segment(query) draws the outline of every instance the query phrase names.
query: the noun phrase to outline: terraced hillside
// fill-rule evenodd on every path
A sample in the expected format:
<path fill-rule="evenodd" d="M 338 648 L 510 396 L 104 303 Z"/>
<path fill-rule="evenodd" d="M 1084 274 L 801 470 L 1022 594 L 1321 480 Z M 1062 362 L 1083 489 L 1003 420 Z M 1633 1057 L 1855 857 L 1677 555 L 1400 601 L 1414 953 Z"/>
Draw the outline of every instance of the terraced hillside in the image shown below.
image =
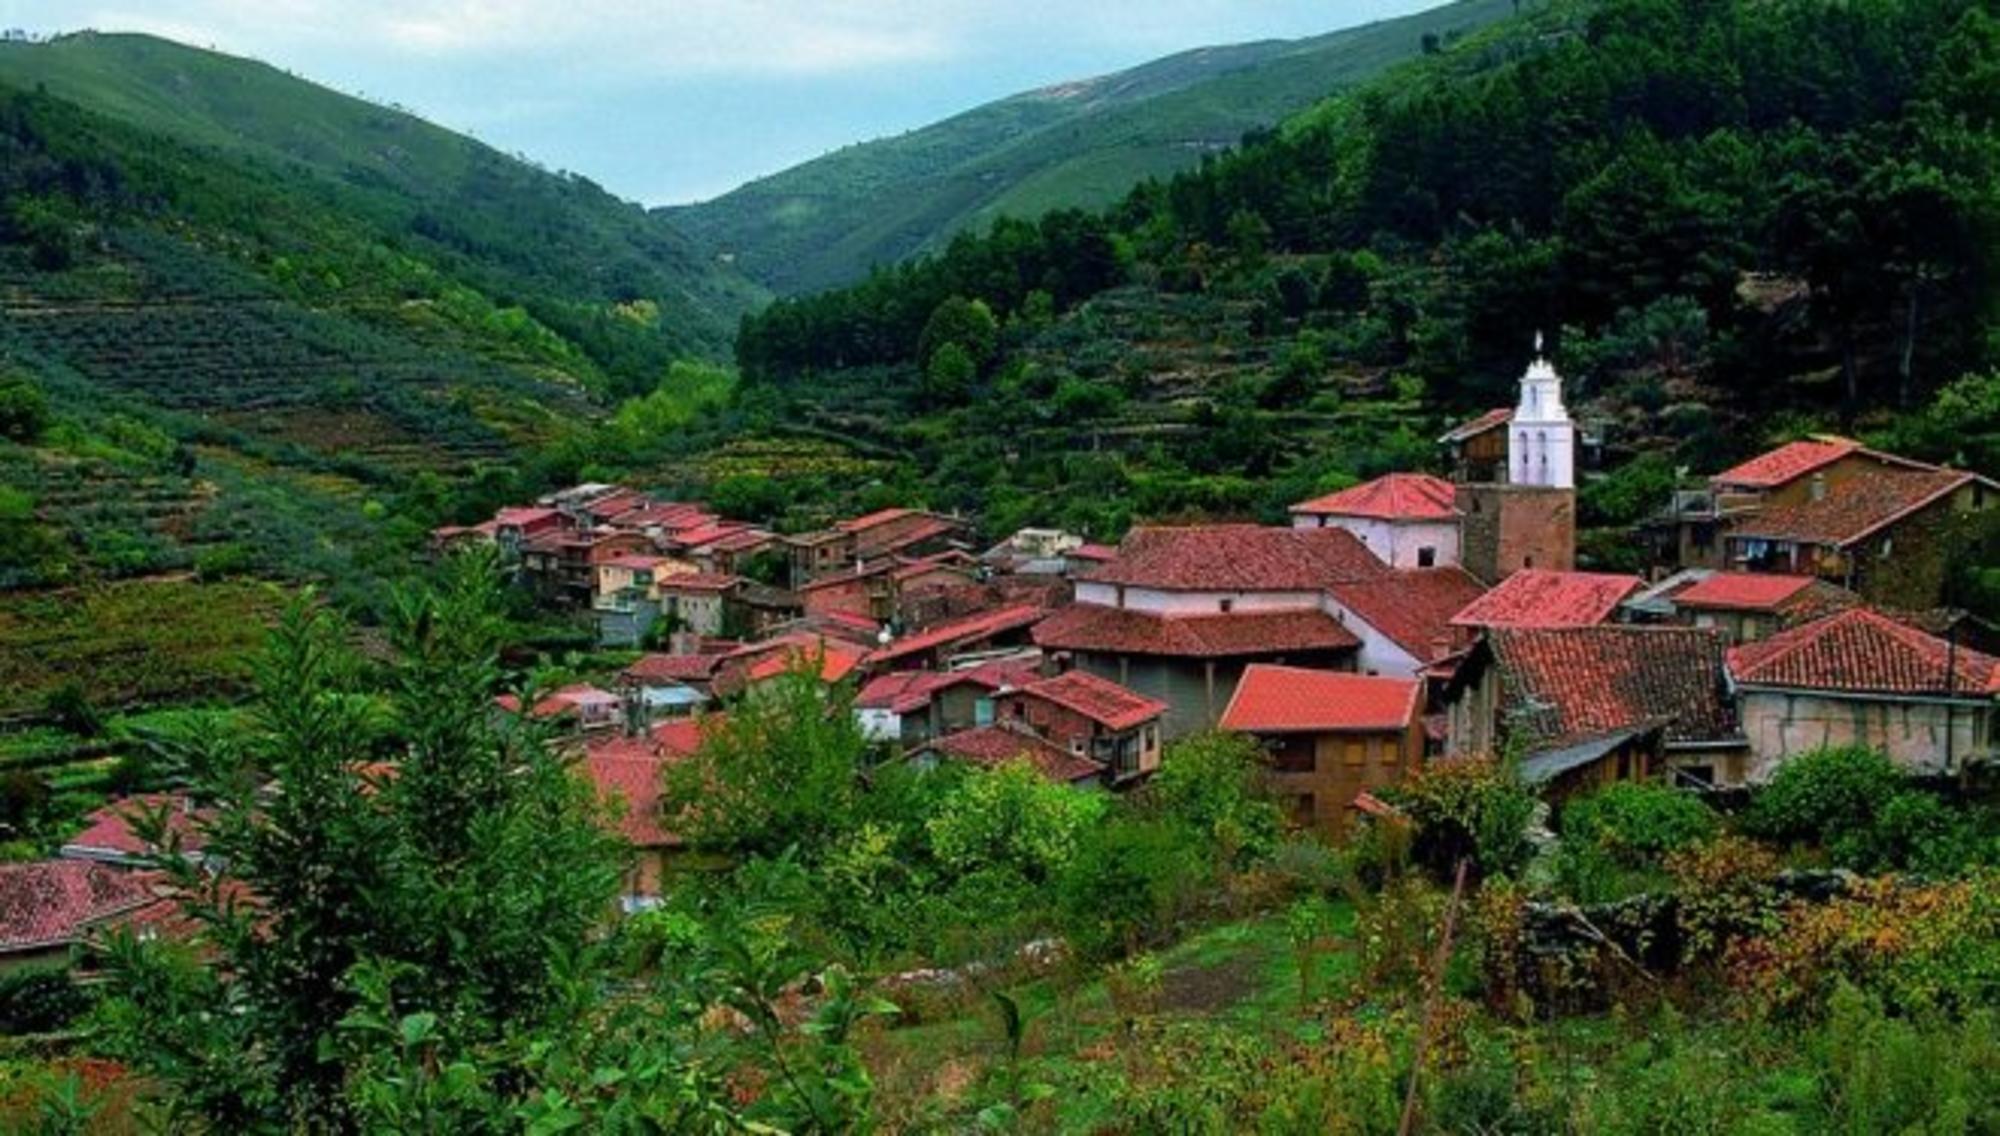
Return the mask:
<path fill-rule="evenodd" d="M 669 225 L 579 179 L 548 174 L 411 117 L 327 91 L 262 66 L 143 37 L 82 35 L 43 44 L 0 43 L 0 402 L 18 396 L 46 406 L 35 423 L 0 429 L 0 588 L 195 570 L 313 580 L 356 597 L 403 570 L 426 525 L 446 519 L 455 485 L 511 475 L 557 440 L 586 430 L 620 396 L 653 390 L 674 360 L 716 353 L 756 289 L 700 261 Z"/>
<path fill-rule="evenodd" d="M 1458 0 L 1430 11 L 1297 41 L 1265 41 L 1184 52 L 1122 72 L 1025 92 L 900 136 L 862 143 L 746 185 L 714 200 L 664 211 L 710 247 L 733 255 L 746 272 L 783 295 L 849 283 L 875 266 L 936 250 L 958 232 L 979 229 L 1002 216 L 1032 218 L 1055 208 L 1096 208 L 1113 203 L 1141 180 L 1174 174 L 1340 89 L 1419 53 L 1431 37 L 1440 42 L 1491 23 L 1519 8 L 1513 0 Z"/>

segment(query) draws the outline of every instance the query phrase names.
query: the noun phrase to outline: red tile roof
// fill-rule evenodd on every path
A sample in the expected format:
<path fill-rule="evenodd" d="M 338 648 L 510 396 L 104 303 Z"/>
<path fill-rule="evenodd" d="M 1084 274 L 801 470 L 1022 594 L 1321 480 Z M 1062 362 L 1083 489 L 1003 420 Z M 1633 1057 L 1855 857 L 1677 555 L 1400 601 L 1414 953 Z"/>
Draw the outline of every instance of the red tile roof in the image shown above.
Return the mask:
<path fill-rule="evenodd" d="M 1455 625 L 1473 627 L 1562 627 L 1604 623 L 1626 597 L 1644 585 L 1638 576 L 1531 569 L 1518 571 L 1457 613 L 1451 621 Z"/>
<path fill-rule="evenodd" d="M 1333 617 L 1318 610 L 1255 612 L 1191 616 L 1168 616 L 1092 604 L 1075 603 L 1058 610 L 1033 628 L 1034 642 L 1047 649 L 1192 658 L 1251 657 L 1306 650 L 1338 650 L 1359 648 L 1361 641 Z"/>
<path fill-rule="evenodd" d="M 1479 598 L 1486 589 L 1460 567 L 1449 567 L 1406 569 L 1372 581 L 1337 584 L 1328 588 L 1329 596 L 1420 662 L 1428 662 L 1471 645 L 1472 631 L 1452 625 L 1454 617 Z"/>
<path fill-rule="evenodd" d="M 834 526 L 840 531 L 850 533 L 859 533 L 889 522 L 913 515 L 917 511 L 907 508 L 891 507 L 839 522 Z"/>
<path fill-rule="evenodd" d="M 1640 726 L 1663 725 L 1669 742 L 1721 741 L 1740 736 L 1726 691 L 1721 638 L 1713 630 L 1662 626 L 1598 625 L 1542 628 L 1495 628 L 1487 633 L 1488 646 L 1502 673 L 1502 720 L 1524 731 L 1532 745 L 1553 746 Z"/>
<path fill-rule="evenodd" d="M 135 913 L 159 901 L 152 885 L 156 877 L 150 873 L 137 873 L 83 860 L 59 860 L 0 865 L 0 954 L 58 947 L 81 940 L 89 931 Z"/>
<path fill-rule="evenodd" d="M 1789 506 L 1766 509 L 1743 519 L 1729 535 L 1729 540 L 1760 539 L 1839 547 L 1850 545 L 1928 506 L 1976 479 L 1970 473 L 1948 470 L 1883 470 L 1847 479 L 1830 488 L 1824 497 Z"/>
<path fill-rule="evenodd" d="M 871 666 L 886 666 L 928 651 L 982 641 L 998 635 L 1028 627 L 1040 621 L 1046 614 L 1043 609 L 1030 605 L 1018 605 L 991 611 L 978 613 L 943 623 L 896 641 L 870 654 L 867 660 Z"/>
<path fill-rule="evenodd" d="M 652 725 L 647 736 L 659 757 L 670 759 L 690 756 L 698 750 L 704 737 L 704 732 L 720 726 L 727 718 L 722 714 L 712 714 L 697 718 L 677 718 Z"/>
<path fill-rule="evenodd" d="M 1753 489 L 1768 489 L 1781 486 L 1809 473 L 1825 467 L 1862 448 L 1859 443 L 1849 439 L 1824 436 L 1785 444 L 1713 476 L 1710 480 L 1712 484 Z"/>
<path fill-rule="evenodd" d="M 1346 516 L 1398 521 L 1456 519 L 1455 488 L 1448 480 L 1425 474 L 1392 473 L 1337 492 L 1292 505 L 1289 511 L 1301 514 Z"/>
<path fill-rule="evenodd" d="M 730 521 L 711 521 L 700 526 L 679 531 L 671 535 L 671 541 L 685 549 L 694 549 L 740 533 L 750 526 L 742 522 Z"/>
<path fill-rule="evenodd" d="M 1857 607 L 1732 649 L 1727 657 L 1730 672 L 1739 684 L 1841 692 L 1942 695 L 1948 691 L 1976 696 L 2000 694 L 2000 660 L 1962 646 L 1956 649 L 1947 641 L 1868 610 Z"/>
<path fill-rule="evenodd" d="M 705 681 L 712 677 L 722 658 L 717 654 L 649 654 L 643 656 L 621 672 L 622 677 L 637 682 L 678 682 L 689 683 Z"/>
<path fill-rule="evenodd" d="M 990 768 L 1015 760 L 1026 760 L 1051 781 L 1070 783 L 1101 777 L 1105 768 L 1102 763 L 1070 752 L 1031 734 L 997 725 L 963 731 L 933 740 L 926 748 L 942 756 L 968 761 Z"/>
<path fill-rule="evenodd" d="M 1505 424 L 1511 420 L 1514 412 L 1512 407 L 1502 407 L 1490 410 L 1476 418 L 1458 425 L 1439 438 L 1439 442 L 1446 444 L 1465 441 Z"/>
<path fill-rule="evenodd" d="M 599 562 L 599 567 L 614 567 L 638 570 L 647 570 L 675 562 L 670 558 L 661 556 L 632 553 L 621 553 Z"/>
<path fill-rule="evenodd" d="M 1107 562 L 1116 558 L 1119 552 L 1115 546 L 1099 543 L 1085 543 L 1070 550 L 1063 555 L 1069 559 L 1102 562 Z"/>
<path fill-rule="evenodd" d="M 508 526 L 523 526 L 539 522 L 559 519 L 561 515 L 557 509 L 542 507 L 507 507 L 499 510 L 493 519 L 497 525 Z"/>
<path fill-rule="evenodd" d="M 864 684 L 855 699 L 855 708 L 890 710 L 900 714 L 906 712 L 901 706 L 908 706 L 912 709 L 927 704 L 929 688 L 946 672 L 924 671 L 901 671 L 878 676 Z M 909 700 L 914 696 L 919 699 L 913 703 Z"/>
<path fill-rule="evenodd" d="M 742 582 L 742 577 L 728 574 L 695 572 L 677 574 L 661 577 L 657 582 L 657 587 L 663 591 L 697 591 L 712 592 L 729 590 Z"/>
<path fill-rule="evenodd" d="M 857 669 L 865 657 L 865 653 L 853 647 L 831 640 L 822 639 L 816 647 L 791 647 L 784 650 L 771 652 L 750 666 L 746 674 L 747 681 L 756 682 L 772 679 L 804 665 L 814 658 L 818 659 L 820 681 L 830 684 L 839 682 Z"/>
<path fill-rule="evenodd" d="M 140 838 L 133 825 L 134 818 L 165 808 L 168 831 L 179 835 L 183 852 L 199 852 L 205 843 L 197 824 L 211 815 L 210 810 L 194 809 L 186 797 L 178 794 L 157 793 L 141 795 L 114 802 L 91 813 L 85 818 L 85 828 L 62 845 L 61 854 L 68 858 L 127 858 L 145 856 L 158 850 Z"/>
<path fill-rule="evenodd" d="M 880 676 L 865 685 L 856 700 L 856 707 L 871 709 L 886 709 L 898 714 L 912 713 L 926 706 L 941 691 L 960 684 L 975 684 L 990 690 L 1028 686 L 1041 678 L 1033 664 L 1016 660 L 996 660 L 976 667 L 949 671 L 904 671 Z"/>
<path fill-rule="evenodd" d="M 1019 689 L 1019 695 L 1043 700 L 1072 711 L 1114 731 L 1129 730 L 1159 717 L 1169 709 L 1166 703 L 1139 694 L 1109 680 L 1081 671 L 1070 671 L 1063 674 L 1034 682 Z"/>
<path fill-rule="evenodd" d="M 1252 525 L 1231 524 L 1176 528 L 1139 528 L 1126 537 L 1117 558 L 1082 577 L 1085 581 L 1167 590 L 1226 591 L 1314 591 L 1335 582 L 1369 579 L 1385 574 L 1389 569 L 1354 536 L 1341 528 L 1298 530 Z"/>
<path fill-rule="evenodd" d="M 1678 607 L 1739 611 L 1774 612 L 1815 583 L 1814 577 L 1734 572 L 1717 572 L 1672 595 L 1672 602 Z"/>
<path fill-rule="evenodd" d="M 863 555 L 879 555 L 898 551 L 926 541 L 953 533 L 961 527 L 958 523 L 944 518 L 931 517 L 912 527 L 879 538 L 868 532 L 857 532 L 857 553 Z"/>
<path fill-rule="evenodd" d="M 531 717 L 543 719 L 556 717 L 575 711 L 584 705 L 604 705 L 620 702 L 619 696 L 587 684 L 575 684 L 558 689 L 537 702 L 529 713 Z M 504 694 L 495 698 L 495 703 L 507 711 L 519 713 L 521 705 L 519 698 L 512 694 Z"/>
<path fill-rule="evenodd" d="M 1223 729 L 1255 733 L 1364 731 L 1404 731 L 1417 719 L 1424 684 L 1418 680 L 1372 676 L 1263 664 L 1248 665 L 1218 725 Z"/>

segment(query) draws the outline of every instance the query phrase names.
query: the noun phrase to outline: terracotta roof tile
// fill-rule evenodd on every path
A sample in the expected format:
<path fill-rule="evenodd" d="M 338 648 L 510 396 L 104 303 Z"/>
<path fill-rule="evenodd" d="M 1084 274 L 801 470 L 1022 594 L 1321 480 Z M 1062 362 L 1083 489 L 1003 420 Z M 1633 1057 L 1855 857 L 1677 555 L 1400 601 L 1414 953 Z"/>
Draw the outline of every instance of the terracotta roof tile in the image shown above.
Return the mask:
<path fill-rule="evenodd" d="M 1289 511 L 1302 514 L 1346 516 L 1398 521 L 1419 520 L 1450 520 L 1456 518 L 1455 487 L 1444 479 L 1424 474 L 1392 473 L 1337 492 L 1292 505 Z"/>
<path fill-rule="evenodd" d="M 691 591 L 712 592 L 727 591 L 742 583 L 742 577 L 728 574 L 694 572 L 675 574 L 659 578 L 656 583 L 660 591 Z"/>
<path fill-rule="evenodd" d="M 889 507 L 857 517 L 838 522 L 835 527 L 842 532 L 859 533 L 915 514 L 916 510 L 898 507 Z"/>
<path fill-rule="evenodd" d="M 1732 542 L 1748 539 L 1778 540 L 1839 547 L 1851 544 L 1916 511 L 1974 480 L 1971 473 L 1947 470 L 1884 470 L 1854 477 L 1832 486 L 1824 497 L 1790 506 L 1767 509 L 1743 519 L 1728 536 Z"/>
<path fill-rule="evenodd" d="M 1816 582 L 1813 577 L 1735 572 L 1716 572 L 1674 594 L 1671 600 L 1676 607 L 1739 611 L 1776 612 Z"/>
<path fill-rule="evenodd" d="M 982 641 L 998 635 L 1032 626 L 1047 615 L 1042 608 L 1030 605 L 1018 605 L 993 611 L 983 612 L 946 622 L 896 641 L 870 654 L 868 660 L 871 666 L 890 665 L 915 655 L 941 648 Z"/>
<path fill-rule="evenodd" d="M 150 873 L 136 873 L 85 860 L 58 860 L 0 865 L 0 954 L 61 946 L 82 939 L 89 931 L 158 902 Z"/>
<path fill-rule="evenodd" d="M 1468 628 L 1453 626 L 1453 618 L 1484 594 L 1485 588 L 1460 567 L 1444 567 L 1399 570 L 1388 576 L 1367 582 L 1335 584 L 1328 589 L 1330 596 L 1420 662 L 1428 662 L 1471 645 L 1473 634 Z"/>
<path fill-rule="evenodd" d="M 1607 620 L 1626 597 L 1643 586 L 1644 581 L 1637 576 L 1531 569 L 1518 571 L 1457 613 L 1450 621 L 1455 625 L 1473 627 L 1560 627 L 1596 624 Z"/>
<path fill-rule="evenodd" d="M 772 679 L 803 665 L 814 658 L 818 659 L 820 681 L 829 684 L 837 683 L 851 674 L 863 663 L 865 652 L 833 640 L 821 639 L 816 647 L 793 647 L 771 652 L 749 666 L 745 676 L 748 681 L 757 682 Z"/>
<path fill-rule="evenodd" d="M 665 681 L 691 683 L 705 681 L 712 677 L 722 658 L 717 654 L 646 654 L 629 666 L 621 673 L 623 677 L 636 682 Z"/>
<path fill-rule="evenodd" d="M 1157 718 L 1169 709 L 1166 703 L 1139 694 L 1109 680 L 1081 671 L 1071 671 L 1054 677 L 1040 680 L 1019 688 L 1018 693 L 1026 697 L 1044 700 L 1072 711 L 1114 731 L 1128 730 Z"/>
<path fill-rule="evenodd" d="M 1453 428 L 1439 438 L 1440 443 L 1448 444 L 1464 441 L 1510 422 L 1514 412 L 1512 407 L 1503 407 L 1490 410 L 1475 418 Z"/>
<path fill-rule="evenodd" d="M 1092 604 L 1077 603 L 1062 608 L 1034 627 L 1033 640 L 1043 648 L 1194 658 L 1249 657 L 1307 650 L 1338 650 L 1359 648 L 1361 640 L 1331 616 L 1319 610 L 1267 611 L 1193 616 L 1168 616 Z"/>
<path fill-rule="evenodd" d="M 140 838 L 133 825 L 134 818 L 165 808 L 168 831 L 179 834 L 184 852 L 199 852 L 204 841 L 196 823 L 212 815 L 209 810 L 192 808 L 187 797 L 177 794 L 157 793 L 141 795 L 114 802 L 90 813 L 85 819 L 85 828 L 62 845 L 61 854 L 68 858 L 117 857 L 139 857 L 157 850 Z"/>
<path fill-rule="evenodd" d="M 1352 533 L 1338 528 L 1301 530 L 1236 524 L 1172 528 L 1136 528 L 1120 546 L 1118 558 L 1082 577 L 1087 581 L 1169 590 L 1230 591 L 1315 591 L 1335 582 L 1371 579 L 1389 571 Z"/>
<path fill-rule="evenodd" d="M 933 740 L 926 748 L 942 756 L 968 761 L 991 769 L 1014 760 L 1026 760 L 1051 781 L 1070 783 L 1101 777 L 1105 768 L 1102 763 L 1070 752 L 1031 734 L 997 725 L 963 731 Z"/>
<path fill-rule="evenodd" d="M 1360 731 L 1393 731 L 1407 729 L 1417 718 L 1424 684 L 1417 680 L 1373 676 L 1262 664 L 1248 665 L 1218 725 L 1223 729 L 1257 733 Z"/>
<path fill-rule="evenodd" d="M 1524 730 L 1532 745 L 1554 746 L 1639 726 L 1663 724 L 1669 741 L 1718 741 L 1739 737 L 1733 709 L 1727 697 L 1720 635 L 1712 630 L 1661 626 L 1599 625 L 1545 628 L 1494 628 L 1487 639 L 1502 676 L 1502 718 Z"/>
<path fill-rule="evenodd" d="M 1792 442 L 1752 458 L 1712 477 L 1712 484 L 1755 489 L 1775 488 L 1829 465 L 1862 448 L 1859 443 L 1849 439 L 1826 436 Z"/>
<path fill-rule="evenodd" d="M 1729 670 L 1739 684 L 1859 693 L 1920 694 L 1941 695 L 1948 691 L 1974 695 L 2000 694 L 2000 660 L 1939 638 L 1863 608 L 1854 608 L 1778 633 L 1766 639 L 1734 648 L 1728 655 Z"/>

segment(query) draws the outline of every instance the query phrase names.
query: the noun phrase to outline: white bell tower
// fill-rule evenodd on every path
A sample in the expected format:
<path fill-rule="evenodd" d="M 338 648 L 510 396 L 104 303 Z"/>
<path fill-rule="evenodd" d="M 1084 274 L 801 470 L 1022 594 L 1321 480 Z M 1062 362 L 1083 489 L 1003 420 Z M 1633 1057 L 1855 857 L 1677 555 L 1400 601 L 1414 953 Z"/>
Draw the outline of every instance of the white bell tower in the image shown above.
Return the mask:
<path fill-rule="evenodd" d="M 1520 397 L 1509 426 L 1509 480 L 1511 484 L 1574 489 L 1575 428 L 1562 401 L 1561 379 L 1550 361 L 1543 354 L 1543 337 L 1538 331 L 1535 337 L 1535 357 L 1520 381 Z"/>

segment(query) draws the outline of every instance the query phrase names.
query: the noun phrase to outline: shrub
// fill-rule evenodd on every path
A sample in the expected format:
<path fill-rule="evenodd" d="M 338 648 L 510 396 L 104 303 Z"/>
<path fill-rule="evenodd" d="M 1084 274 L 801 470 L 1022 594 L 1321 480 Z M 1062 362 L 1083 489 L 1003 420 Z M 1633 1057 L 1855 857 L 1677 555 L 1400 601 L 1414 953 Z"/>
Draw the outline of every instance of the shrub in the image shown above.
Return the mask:
<path fill-rule="evenodd" d="M 25 375 L 17 372 L 0 372 L 0 438 L 25 443 L 36 441 L 48 426 L 50 418 L 47 400 L 39 385 Z"/>
<path fill-rule="evenodd" d="M 1264 787 L 1264 756 L 1254 741 L 1243 735 L 1212 731 L 1187 737 L 1168 748 L 1159 771 L 1147 789 L 1147 802 L 1161 818 L 1185 828 L 1210 847 L 1222 861 L 1236 867 L 1267 858 L 1276 846 L 1283 825 L 1283 815 Z"/>
<path fill-rule="evenodd" d="M 1770 781 L 1756 793 L 1744 818 L 1744 828 L 1754 835 L 1781 842 L 1830 844 L 1845 835 L 1871 826 L 1880 807 L 1902 788 L 1903 776 L 1883 753 L 1861 747 L 1827 748 L 1802 755 L 1784 763 Z"/>
<path fill-rule="evenodd" d="M 1164 821 L 1118 817 L 1109 821 L 1086 838 L 1059 887 L 1058 902 L 1061 921 L 1070 944 L 1084 957 L 1106 958 L 1132 952 L 1171 926 L 1206 878 L 1203 855 L 1187 841 L 1182 827 Z"/>
<path fill-rule="evenodd" d="M 66 964 L 30 966 L 0 973 L 0 1035 L 47 1033 L 64 1029 L 92 1008 L 93 1000 L 88 990 L 75 982 Z"/>
<path fill-rule="evenodd" d="M 1460 759 L 1430 764 L 1391 793 L 1415 826 L 1412 859 L 1441 876 L 1449 876 L 1459 860 L 1467 858 L 1480 876 L 1518 873 L 1534 852 L 1526 833 L 1538 802 L 1509 767 L 1492 759 Z"/>
<path fill-rule="evenodd" d="M 66 730 L 84 737 L 93 737 L 101 731 L 103 723 L 101 714 L 79 680 L 71 679 L 52 689 L 45 698 L 44 708 L 47 715 Z"/>
<path fill-rule="evenodd" d="M 1620 782 L 1566 804 L 1560 816 L 1564 838 L 1596 847 L 1624 867 L 1640 867 L 1656 862 L 1658 858 L 1710 838 L 1715 832 L 1720 818 L 1699 798 L 1656 782 Z"/>

